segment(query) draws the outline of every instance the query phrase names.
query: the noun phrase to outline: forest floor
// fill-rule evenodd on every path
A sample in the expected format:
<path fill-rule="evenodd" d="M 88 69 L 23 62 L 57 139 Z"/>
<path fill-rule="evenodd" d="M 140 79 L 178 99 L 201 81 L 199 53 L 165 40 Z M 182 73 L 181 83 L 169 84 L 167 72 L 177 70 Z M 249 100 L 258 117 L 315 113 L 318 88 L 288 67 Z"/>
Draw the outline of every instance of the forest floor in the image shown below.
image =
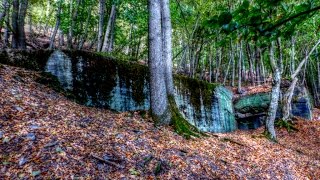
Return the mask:
<path fill-rule="evenodd" d="M 296 120 L 298 131 L 288 132 L 284 129 L 277 129 L 279 143 L 274 143 L 262 136 L 263 128 L 249 131 L 238 131 L 222 134 L 210 134 L 206 137 L 191 139 L 187 140 L 173 132 L 171 127 L 156 128 L 149 117 L 141 116 L 138 112 L 117 113 L 106 110 L 86 107 L 75 103 L 47 87 L 34 81 L 40 73 L 10 66 L 0 65 L 0 179 L 98 179 L 212 179 L 216 178 L 221 179 L 316 179 L 320 177 L 320 110 L 315 109 L 314 120 L 310 121 Z"/>

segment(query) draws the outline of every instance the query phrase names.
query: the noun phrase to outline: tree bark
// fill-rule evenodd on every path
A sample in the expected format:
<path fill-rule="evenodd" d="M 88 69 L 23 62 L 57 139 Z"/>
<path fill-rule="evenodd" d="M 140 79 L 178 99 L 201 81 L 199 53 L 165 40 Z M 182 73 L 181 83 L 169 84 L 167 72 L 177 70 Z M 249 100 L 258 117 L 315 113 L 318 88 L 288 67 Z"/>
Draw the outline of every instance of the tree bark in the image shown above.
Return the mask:
<path fill-rule="evenodd" d="M 69 32 L 68 41 L 67 45 L 68 43 L 68 49 L 73 49 L 73 34 L 74 28 L 76 24 L 76 19 L 78 15 L 78 9 L 80 4 L 80 0 L 77 0 L 76 5 L 74 9 L 74 13 L 73 10 L 73 0 L 71 0 L 70 5 L 70 17 L 71 23 L 69 27 Z"/>
<path fill-rule="evenodd" d="M 156 124 L 169 124 L 171 120 L 166 90 L 165 75 L 166 74 L 164 61 L 162 59 L 162 45 L 161 22 L 161 6 L 159 0 L 148 0 L 149 16 L 149 62 L 150 80 L 150 84 L 151 106 L 152 116 Z"/>
<path fill-rule="evenodd" d="M 105 10 L 105 0 L 99 0 L 99 24 L 98 33 L 98 37 L 97 52 L 100 52 L 102 47 L 103 35 L 104 18 Z"/>
<path fill-rule="evenodd" d="M 111 35 L 113 21 L 115 20 L 114 16 L 116 15 L 116 7 L 117 6 L 113 5 L 112 6 L 108 22 L 104 38 L 104 41 L 103 46 L 101 51 L 104 52 L 108 52 L 108 49 L 110 41 L 110 33 Z"/>
<path fill-rule="evenodd" d="M 59 28 L 60 24 L 61 8 L 62 1 L 60 0 L 59 3 L 56 16 L 56 23 L 53 34 L 52 35 L 50 40 L 50 44 L 49 48 L 50 50 L 54 48 L 55 38 Z"/>
<path fill-rule="evenodd" d="M 0 22 L 2 22 L 3 22 L 3 20 L 7 14 L 8 8 L 8 4 L 9 6 L 8 0 L 3 0 L 2 4 L 3 10 L 0 14 Z M 1 27 L 2 27 L 2 23 L 1 23 Z"/>
<path fill-rule="evenodd" d="M 11 21 L 12 27 L 12 48 L 16 49 L 17 47 L 18 49 L 19 39 L 19 33 L 18 26 L 19 10 L 19 0 L 13 0 L 12 3 L 12 23 Z"/>
<path fill-rule="evenodd" d="M 239 47 L 239 51 L 238 66 L 238 91 L 237 89 L 238 93 L 242 93 L 241 90 L 242 73 L 242 61 L 243 57 L 242 46 L 242 41 L 240 41 Z"/>
<path fill-rule="evenodd" d="M 309 58 L 316 49 L 320 43 L 320 40 L 318 40 L 318 41 L 313 47 L 310 51 L 300 63 L 297 68 L 291 76 L 292 81 L 289 88 L 288 89 L 283 97 L 282 102 L 283 107 L 282 108 L 283 116 L 283 120 L 287 121 L 291 119 L 291 104 L 292 98 L 294 91 L 296 85 L 298 80 L 297 75 L 301 72 L 302 68 L 305 64 Z"/>
<path fill-rule="evenodd" d="M 278 106 L 280 90 L 281 78 L 281 71 L 279 67 L 279 63 L 277 63 L 274 54 L 274 42 L 272 42 L 270 47 L 269 54 L 270 63 L 272 68 L 273 74 L 273 78 L 271 96 L 271 101 L 269 106 L 268 115 L 266 121 L 266 130 L 268 134 L 271 139 L 272 140 L 276 141 L 276 134 L 274 124 L 276 116 Z"/>
<path fill-rule="evenodd" d="M 27 13 L 28 1 L 29 0 L 20 0 L 20 5 L 18 21 L 19 41 L 19 48 L 22 49 L 26 49 L 26 42 L 25 29 L 25 18 Z"/>
<path fill-rule="evenodd" d="M 169 0 L 161 0 L 162 24 L 162 32 L 163 48 L 163 52 L 162 57 L 164 62 L 166 62 L 165 72 L 166 74 L 166 84 L 167 92 L 169 96 L 173 96 L 174 94 L 174 89 L 173 80 L 172 69 L 173 65 L 172 60 L 172 29 L 170 11 L 170 7 Z"/>
<path fill-rule="evenodd" d="M 10 7 L 10 3 L 7 3 L 6 10 L 7 13 L 5 14 L 7 14 L 5 18 L 5 22 L 6 26 L 4 33 L 4 48 L 7 48 L 9 45 L 9 39 L 10 25 L 9 21 L 10 23 L 10 10 L 9 12 Z"/>

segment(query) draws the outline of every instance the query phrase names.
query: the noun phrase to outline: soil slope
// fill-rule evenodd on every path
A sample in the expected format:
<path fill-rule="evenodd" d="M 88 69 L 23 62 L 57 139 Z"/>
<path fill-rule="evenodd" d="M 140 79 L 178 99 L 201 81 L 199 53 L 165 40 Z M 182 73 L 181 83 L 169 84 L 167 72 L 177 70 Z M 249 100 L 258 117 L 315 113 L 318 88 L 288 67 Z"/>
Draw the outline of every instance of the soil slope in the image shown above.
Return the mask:
<path fill-rule="evenodd" d="M 91 108 L 79 105 L 67 99 L 60 94 L 41 84 L 34 82 L 40 73 L 12 67 L 1 65 L 0 72 L 0 179 L 54 179 L 58 178 L 67 179 L 161 179 L 244 179 L 316 179 L 320 177 L 320 131 L 319 110 L 315 110 L 315 121 L 296 120 L 296 127 L 300 130 L 289 133 L 284 129 L 277 129 L 279 143 L 271 142 L 262 136 L 263 128 L 252 131 L 238 131 L 226 134 L 211 134 L 207 137 L 187 140 L 177 134 L 169 127 L 155 128 L 149 116 L 141 116 L 138 112 L 132 113 L 117 113 L 106 110 Z"/>

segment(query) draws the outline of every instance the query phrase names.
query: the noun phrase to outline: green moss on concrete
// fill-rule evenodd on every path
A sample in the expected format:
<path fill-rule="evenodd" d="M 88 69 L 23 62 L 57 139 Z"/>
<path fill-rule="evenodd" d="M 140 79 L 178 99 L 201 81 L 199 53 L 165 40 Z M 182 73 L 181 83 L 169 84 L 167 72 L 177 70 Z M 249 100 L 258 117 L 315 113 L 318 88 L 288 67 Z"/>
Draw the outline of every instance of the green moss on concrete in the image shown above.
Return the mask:
<path fill-rule="evenodd" d="M 251 113 L 258 113 L 265 112 L 267 108 L 268 109 L 271 99 L 270 93 L 260 93 L 252 95 L 243 97 L 242 97 L 235 102 L 234 107 L 237 112 L 244 113 L 250 112 Z"/>
<path fill-rule="evenodd" d="M 49 57 L 53 51 L 49 50 L 10 50 L 6 51 L 1 51 L 0 54 L 0 63 L 1 63 L 13 66 L 20 67 L 32 70 L 37 70 L 35 71 L 43 70 Z"/>
<path fill-rule="evenodd" d="M 183 136 L 188 139 L 192 137 L 199 137 L 202 135 L 206 135 L 203 133 L 197 128 L 191 124 L 185 119 L 184 119 L 179 110 L 176 104 L 174 97 L 170 96 L 172 97 L 167 98 L 169 99 L 169 103 L 171 115 L 171 123 L 175 131 L 179 134 Z"/>
<path fill-rule="evenodd" d="M 201 105 L 201 97 L 202 99 L 205 107 L 211 107 L 212 101 L 212 96 L 214 91 L 216 87 L 220 85 L 220 84 L 209 83 L 195 79 L 189 78 L 185 76 L 179 75 L 175 75 L 174 78 L 174 82 L 177 88 L 182 88 L 182 90 L 188 90 L 190 97 L 191 102 L 193 106 L 194 106 L 196 110 L 200 111 Z"/>
<path fill-rule="evenodd" d="M 77 102 L 81 103 L 81 99 L 79 99 L 72 93 L 68 91 L 64 90 L 59 81 L 58 78 L 50 73 L 46 72 L 41 72 L 39 77 L 35 79 L 35 81 L 48 87 L 57 92 L 62 94 L 68 98 L 76 102 Z"/>

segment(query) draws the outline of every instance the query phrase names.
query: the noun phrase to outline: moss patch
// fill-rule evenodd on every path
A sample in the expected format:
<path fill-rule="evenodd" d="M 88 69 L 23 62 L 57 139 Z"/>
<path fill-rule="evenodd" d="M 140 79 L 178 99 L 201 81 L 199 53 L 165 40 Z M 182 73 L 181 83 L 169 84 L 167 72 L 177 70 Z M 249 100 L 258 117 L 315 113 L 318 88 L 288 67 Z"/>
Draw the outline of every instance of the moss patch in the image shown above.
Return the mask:
<path fill-rule="evenodd" d="M 175 87 L 182 88 L 182 90 L 187 90 L 190 94 L 190 101 L 197 111 L 200 111 L 201 105 L 201 98 L 203 98 L 203 102 L 205 107 L 211 107 L 212 100 L 212 96 L 215 88 L 221 84 L 219 84 L 209 83 L 195 79 L 189 78 L 185 76 L 179 75 L 175 75 L 174 78 Z"/>
<path fill-rule="evenodd" d="M 36 51 L 28 50 L 9 50 L 7 51 L 1 51 L 0 54 L 0 63 L 6 64 L 18 67 L 26 68 L 27 69 L 39 71 L 39 70 L 43 70 L 49 57 L 53 51 L 47 50 L 34 50 Z"/>
<path fill-rule="evenodd" d="M 74 94 L 68 91 L 64 90 L 56 76 L 52 75 L 51 73 L 45 72 L 41 72 L 39 77 L 36 78 L 35 81 L 41 84 L 45 85 L 50 88 L 57 92 L 62 94 L 71 100 L 81 103 L 81 100 L 77 98 L 76 97 Z"/>
<path fill-rule="evenodd" d="M 179 111 L 179 110 L 176 104 L 174 97 L 170 96 L 172 97 L 167 98 L 169 99 L 169 103 L 171 115 L 171 123 L 175 131 L 179 134 L 183 136 L 188 139 L 192 137 L 190 136 L 196 137 L 200 137 L 201 135 L 205 135 L 205 133 L 203 133 L 197 128 L 191 124 L 185 119 L 183 117 Z"/>

